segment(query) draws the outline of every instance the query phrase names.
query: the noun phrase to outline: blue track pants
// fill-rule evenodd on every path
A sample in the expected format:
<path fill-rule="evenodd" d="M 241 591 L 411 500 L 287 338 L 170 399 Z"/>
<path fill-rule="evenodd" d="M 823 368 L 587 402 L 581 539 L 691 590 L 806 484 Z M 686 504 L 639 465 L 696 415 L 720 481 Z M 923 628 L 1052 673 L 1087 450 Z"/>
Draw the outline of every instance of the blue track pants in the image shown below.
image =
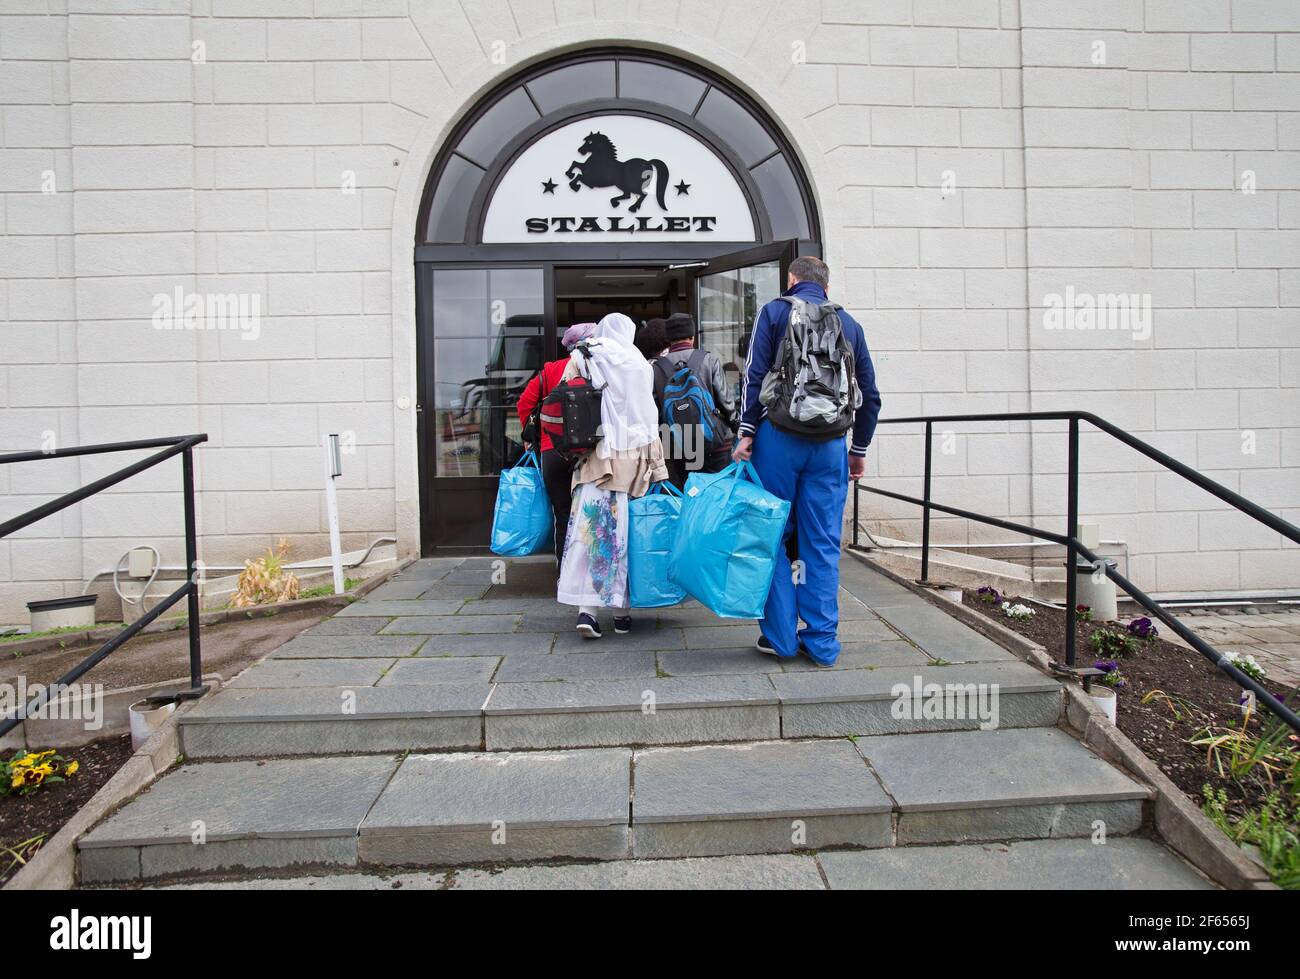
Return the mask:
<path fill-rule="evenodd" d="M 832 665 L 838 657 L 838 591 L 843 513 L 848 491 L 848 455 L 845 440 L 812 441 L 781 431 L 764 419 L 755 433 L 752 462 L 766 490 L 793 504 L 785 538 L 797 535 L 798 560 L 803 564 L 797 585 L 786 549 L 781 550 L 760 628 L 780 656 L 795 656 L 801 644 L 816 662 Z M 805 628 L 797 628 L 801 618 Z"/>

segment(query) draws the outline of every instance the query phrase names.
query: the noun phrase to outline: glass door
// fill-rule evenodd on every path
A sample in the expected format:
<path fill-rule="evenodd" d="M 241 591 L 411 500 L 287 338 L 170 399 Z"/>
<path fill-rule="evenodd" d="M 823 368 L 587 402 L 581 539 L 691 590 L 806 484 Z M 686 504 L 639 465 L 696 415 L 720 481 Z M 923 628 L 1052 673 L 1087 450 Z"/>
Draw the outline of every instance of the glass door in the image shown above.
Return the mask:
<path fill-rule="evenodd" d="M 485 548 L 488 542 L 498 473 L 516 462 L 522 452 L 521 427 L 515 405 L 525 385 L 540 369 L 553 342 L 547 316 L 546 277 L 542 266 L 517 268 L 468 268 L 421 266 L 419 298 L 420 422 L 422 536 L 425 552 L 437 548 Z"/>
<path fill-rule="evenodd" d="M 735 253 L 712 260 L 695 272 L 695 302 L 699 346 L 713 352 L 720 358 L 738 405 L 752 328 L 759 310 L 783 292 L 789 265 L 795 256 L 796 241 L 787 241 Z"/>

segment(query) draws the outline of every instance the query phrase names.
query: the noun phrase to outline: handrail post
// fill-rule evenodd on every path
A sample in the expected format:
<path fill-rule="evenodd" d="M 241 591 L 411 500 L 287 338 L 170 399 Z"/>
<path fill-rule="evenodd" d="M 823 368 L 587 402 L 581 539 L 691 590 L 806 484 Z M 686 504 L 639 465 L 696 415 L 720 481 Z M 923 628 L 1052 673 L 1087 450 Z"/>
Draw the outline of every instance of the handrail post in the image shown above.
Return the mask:
<path fill-rule="evenodd" d="M 182 466 L 183 472 L 183 496 L 185 531 L 186 564 L 188 579 L 188 592 L 187 599 L 191 689 L 196 690 L 202 686 L 202 669 L 200 639 L 198 567 L 192 448 L 187 448 L 183 454 Z"/>
<path fill-rule="evenodd" d="M 852 546 L 855 548 L 859 546 L 859 485 L 856 480 L 852 480 L 852 518 L 853 522 L 852 535 Z"/>
<path fill-rule="evenodd" d="M 930 509 L 931 495 L 932 461 L 932 422 L 927 421 L 925 427 L 923 506 L 923 519 L 921 577 L 921 583 L 928 583 L 931 513 Z"/>
<path fill-rule="evenodd" d="M 1068 450 L 1067 524 L 1066 535 L 1068 539 L 1066 565 L 1066 616 L 1065 659 L 1067 667 L 1074 667 L 1076 655 L 1077 608 L 1077 564 L 1079 433 L 1079 422 L 1077 416 L 1069 419 Z"/>

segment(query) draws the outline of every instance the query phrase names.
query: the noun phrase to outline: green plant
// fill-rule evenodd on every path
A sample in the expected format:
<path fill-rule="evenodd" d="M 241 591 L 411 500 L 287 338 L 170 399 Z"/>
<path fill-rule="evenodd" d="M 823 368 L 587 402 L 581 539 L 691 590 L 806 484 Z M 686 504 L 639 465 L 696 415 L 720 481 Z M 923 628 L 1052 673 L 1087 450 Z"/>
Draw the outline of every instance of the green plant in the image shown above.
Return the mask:
<path fill-rule="evenodd" d="M 301 591 L 298 596 L 299 599 L 306 599 L 324 597 L 334 594 L 334 589 L 332 584 L 325 584 Z M 349 578 L 345 578 L 344 585 L 345 592 L 349 591 L 355 588 L 361 581 Z"/>
<path fill-rule="evenodd" d="M 1253 711 L 1252 703 L 1245 708 L 1240 727 L 1205 728 L 1189 741 L 1190 745 L 1207 748 L 1207 762 L 1213 766 L 1221 776 L 1230 776 L 1239 782 L 1258 770 L 1272 787 L 1279 780 L 1290 787 L 1300 783 L 1300 752 L 1291 747 L 1291 731 L 1278 719 L 1274 719 L 1258 737 L 1248 730 Z"/>
<path fill-rule="evenodd" d="M 1088 639 L 1088 644 L 1099 657 L 1112 659 L 1121 656 L 1130 655 L 1137 652 L 1139 647 L 1138 640 L 1126 634 L 1110 629 L 1097 629 L 1092 632 Z"/>
<path fill-rule="evenodd" d="M 1225 659 L 1242 672 L 1259 682 L 1267 677 L 1267 670 L 1250 654 L 1241 654 L 1234 651 L 1225 651 L 1223 655 Z"/>
<path fill-rule="evenodd" d="M 1168 706 L 1176 721 L 1182 721 L 1185 711 L 1190 714 L 1193 710 L 1193 706 L 1182 699 L 1173 696 L 1162 690 L 1152 690 L 1141 698 L 1140 703 L 1144 706 L 1156 700 L 1163 702 Z"/>
<path fill-rule="evenodd" d="M 74 760 L 69 761 L 51 749 L 41 752 L 19 751 L 0 767 L 0 796 L 32 794 L 43 786 L 62 782 L 76 774 L 80 764 Z"/>
<path fill-rule="evenodd" d="M 1202 788 L 1206 800 L 1202 810 L 1226 835 L 1240 846 L 1253 849 L 1275 884 L 1286 889 L 1300 889 L 1300 806 L 1293 795 L 1287 802 L 1279 792 L 1271 793 L 1261 806 L 1246 810 L 1236 817 L 1228 812 L 1229 802 L 1226 790 L 1214 791 L 1208 784 Z"/>
<path fill-rule="evenodd" d="M 1082 603 L 1077 605 L 1075 609 L 1077 621 L 1084 622 L 1092 622 L 1094 615 L 1091 606 Z"/>
<path fill-rule="evenodd" d="M 10 846 L 5 844 L 0 844 L 0 855 L 9 857 L 8 865 L 0 868 L 0 881 L 4 880 L 14 871 L 24 865 L 37 851 L 46 838 L 45 833 Z"/>

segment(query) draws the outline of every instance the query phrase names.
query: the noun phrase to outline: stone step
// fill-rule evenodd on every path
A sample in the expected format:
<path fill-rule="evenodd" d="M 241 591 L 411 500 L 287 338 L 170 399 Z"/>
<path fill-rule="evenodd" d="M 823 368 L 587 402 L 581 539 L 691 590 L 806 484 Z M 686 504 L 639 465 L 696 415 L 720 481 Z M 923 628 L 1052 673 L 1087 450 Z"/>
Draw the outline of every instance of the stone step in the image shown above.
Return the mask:
<path fill-rule="evenodd" d="M 91 883 L 291 867 L 444 867 L 554 860 L 609 860 L 796 852 L 840 847 L 877 848 L 909 844 L 1095 835 L 1098 820 L 1112 837 L 1139 829 L 1147 791 L 1058 729 L 948 732 L 850 739 L 792 740 L 686 746 L 285 759 L 186 764 L 115 813 L 79 841 L 81 881 Z"/>
<path fill-rule="evenodd" d="M 560 653 L 517 658 L 492 672 L 494 661 L 485 656 L 330 659 L 275 658 L 253 666 L 223 690 L 196 705 L 181 721 L 183 749 L 190 758 L 222 758 L 469 749 L 501 750 L 683 744 L 792 738 L 864 736 L 950 730 L 1052 726 L 1058 722 L 1061 700 L 1060 684 L 1026 664 L 1011 660 L 934 666 L 918 658 L 914 664 L 842 669 L 656 676 L 651 652 L 631 650 L 604 654 Z M 774 660 L 751 651 L 748 662 L 771 671 Z M 701 661 L 717 656 L 723 669 L 735 663 L 702 650 Z M 600 672 L 644 674 L 584 679 Z M 877 657 L 894 664 L 897 654 L 887 649 Z"/>
<path fill-rule="evenodd" d="M 292 877 L 259 877 L 217 881 L 196 879 L 164 885 L 165 889 L 366 890 L 713 890 L 901 890 L 999 889 L 1034 890 L 1211 890 L 1213 885 L 1162 844 L 1139 837 L 1120 837 L 1101 847 L 1085 839 L 1034 840 L 1006 844 L 954 845 L 695 858 L 618 861 L 509 867 L 467 867 L 438 872 L 392 871 L 381 874 L 353 872 Z"/>

